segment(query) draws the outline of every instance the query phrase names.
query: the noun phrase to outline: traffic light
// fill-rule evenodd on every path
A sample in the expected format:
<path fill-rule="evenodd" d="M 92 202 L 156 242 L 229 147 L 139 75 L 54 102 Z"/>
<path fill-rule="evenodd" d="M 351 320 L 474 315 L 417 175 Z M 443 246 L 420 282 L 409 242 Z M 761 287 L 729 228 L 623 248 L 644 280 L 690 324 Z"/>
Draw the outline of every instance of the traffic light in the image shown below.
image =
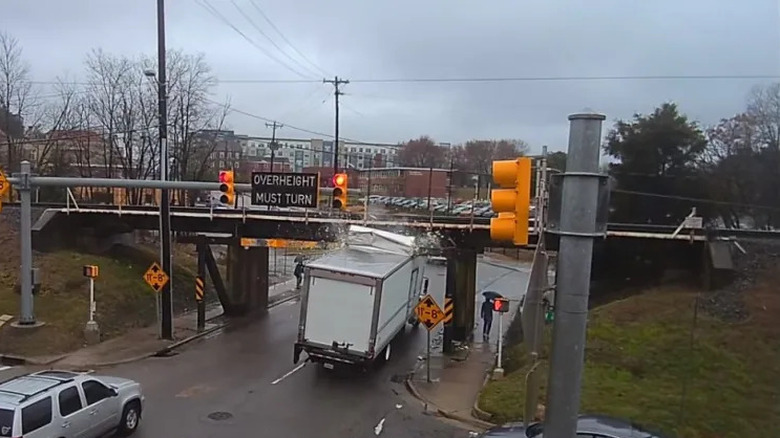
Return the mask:
<path fill-rule="evenodd" d="M 220 197 L 220 202 L 228 205 L 233 206 L 235 202 L 234 172 L 230 170 L 219 171 L 219 178 L 220 186 L 219 188 L 222 193 Z"/>
<path fill-rule="evenodd" d="M 498 212 L 498 217 L 490 220 L 490 238 L 499 241 L 511 241 L 516 245 L 528 245 L 528 229 L 530 202 L 531 180 L 531 159 L 527 157 L 521 157 L 514 160 L 508 160 L 494 161 L 492 167 L 493 181 L 501 188 L 491 190 L 491 203 L 493 211 Z"/>
<path fill-rule="evenodd" d="M 509 302 L 507 299 L 503 298 L 495 298 L 493 302 L 493 310 L 496 312 L 505 313 L 509 311 Z"/>
<path fill-rule="evenodd" d="M 346 173 L 339 173 L 334 175 L 332 180 L 333 184 L 333 196 L 332 207 L 338 209 L 345 210 L 347 206 L 347 182 L 348 178 Z"/>

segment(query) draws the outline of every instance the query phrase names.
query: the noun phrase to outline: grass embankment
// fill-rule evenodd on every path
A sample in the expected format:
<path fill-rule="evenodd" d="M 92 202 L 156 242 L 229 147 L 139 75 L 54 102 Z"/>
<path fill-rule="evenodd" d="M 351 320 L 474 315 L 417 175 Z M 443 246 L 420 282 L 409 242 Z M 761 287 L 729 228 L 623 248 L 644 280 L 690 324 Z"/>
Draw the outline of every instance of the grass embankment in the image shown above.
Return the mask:
<path fill-rule="evenodd" d="M 143 281 L 142 276 L 151 263 L 160 257 L 154 249 L 115 246 L 110 253 L 103 255 L 85 254 L 70 250 L 34 254 L 34 266 L 40 267 L 41 289 L 35 297 L 35 315 L 38 320 L 45 322 L 45 326 L 30 330 L 18 330 L 4 325 L 0 334 L 0 353 L 30 356 L 58 354 L 74 350 L 83 345 L 83 329 L 89 315 L 89 297 L 88 280 L 81 275 L 84 264 L 98 265 L 101 271 L 95 287 L 97 311 L 96 316 L 104 340 L 124 333 L 131 328 L 147 326 L 156 321 L 155 292 Z M 0 221 L 0 282 L 0 313 L 18 317 L 20 296 L 18 282 L 20 260 L 18 234 L 6 223 Z M 194 295 L 195 258 L 179 245 L 174 248 L 174 313 L 180 313 L 194 308 Z"/>
<path fill-rule="evenodd" d="M 680 287 L 659 288 L 592 310 L 589 319 L 581 412 L 608 414 L 632 420 L 686 438 L 733 437 L 776 438 L 780 432 L 780 292 L 776 287 L 780 279 L 780 273 L 766 274 L 756 285 L 743 292 L 744 303 L 751 316 L 743 323 L 729 324 L 709 316 L 700 307 L 694 324 L 694 312 L 697 292 Z M 528 368 L 521 345 L 508 350 L 507 379 L 489 383 L 480 397 L 480 407 L 494 415 L 494 421 L 502 422 L 521 418 L 524 404 L 524 380 Z M 546 390 L 549 352 L 545 351 L 541 365 L 543 394 Z"/>

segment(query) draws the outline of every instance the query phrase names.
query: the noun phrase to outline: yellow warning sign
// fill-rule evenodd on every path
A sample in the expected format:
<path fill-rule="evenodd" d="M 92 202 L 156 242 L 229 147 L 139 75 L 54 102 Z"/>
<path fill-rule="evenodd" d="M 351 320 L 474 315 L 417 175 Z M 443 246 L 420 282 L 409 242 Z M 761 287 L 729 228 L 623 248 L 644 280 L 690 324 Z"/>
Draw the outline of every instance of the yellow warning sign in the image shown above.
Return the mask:
<path fill-rule="evenodd" d="M 415 312 L 419 321 L 430 331 L 444 319 L 445 315 L 444 313 L 433 297 L 429 294 L 424 297 L 418 304 L 415 309 Z"/>
<path fill-rule="evenodd" d="M 159 292 L 169 281 L 169 277 L 167 273 L 163 270 L 157 262 L 153 262 L 153 263 L 144 274 L 144 279 L 155 292 Z"/>

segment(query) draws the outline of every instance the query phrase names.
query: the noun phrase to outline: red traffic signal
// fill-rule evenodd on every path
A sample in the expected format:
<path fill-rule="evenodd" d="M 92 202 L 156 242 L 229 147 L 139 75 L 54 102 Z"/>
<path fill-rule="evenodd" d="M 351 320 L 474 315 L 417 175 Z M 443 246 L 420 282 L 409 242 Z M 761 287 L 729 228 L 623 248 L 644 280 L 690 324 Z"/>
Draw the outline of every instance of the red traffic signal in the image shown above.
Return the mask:
<path fill-rule="evenodd" d="M 344 210 L 347 206 L 347 183 L 348 179 L 346 173 L 339 173 L 334 175 L 332 179 L 333 185 L 333 195 L 332 207 L 338 209 Z"/>
<path fill-rule="evenodd" d="M 235 203 L 234 173 L 232 170 L 231 170 L 224 170 L 219 172 L 219 181 L 220 185 L 219 189 L 222 193 L 220 196 L 220 202 L 224 204 L 231 205 Z"/>
<path fill-rule="evenodd" d="M 493 310 L 496 312 L 505 313 L 509 311 L 509 302 L 507 299 L 503 298 L 495 298 L 493 302 Z"/>
<path fill-rule="evenodd" d="M 339 173 L 341 174 L 336 174 L 334 175 L 332 180 L 334 188 L 335 187 L 337 187 L 344 186 L 346 182 L 346 176 L 347 175 Z"/>

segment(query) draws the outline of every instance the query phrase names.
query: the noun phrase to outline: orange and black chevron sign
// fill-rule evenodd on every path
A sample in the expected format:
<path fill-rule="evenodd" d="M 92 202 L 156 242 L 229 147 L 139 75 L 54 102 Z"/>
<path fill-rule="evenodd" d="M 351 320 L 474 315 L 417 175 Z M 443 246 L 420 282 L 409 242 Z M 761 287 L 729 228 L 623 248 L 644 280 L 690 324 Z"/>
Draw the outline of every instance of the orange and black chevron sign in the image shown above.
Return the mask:
<path fill-rule="evenodd" d="M 445 301 L 444 310 L 445 316 L 443 320 L 443 324 L 448 324 L 452 321 L 454 314 L 454 300 L 450 297 L 445 297 Z"/>

